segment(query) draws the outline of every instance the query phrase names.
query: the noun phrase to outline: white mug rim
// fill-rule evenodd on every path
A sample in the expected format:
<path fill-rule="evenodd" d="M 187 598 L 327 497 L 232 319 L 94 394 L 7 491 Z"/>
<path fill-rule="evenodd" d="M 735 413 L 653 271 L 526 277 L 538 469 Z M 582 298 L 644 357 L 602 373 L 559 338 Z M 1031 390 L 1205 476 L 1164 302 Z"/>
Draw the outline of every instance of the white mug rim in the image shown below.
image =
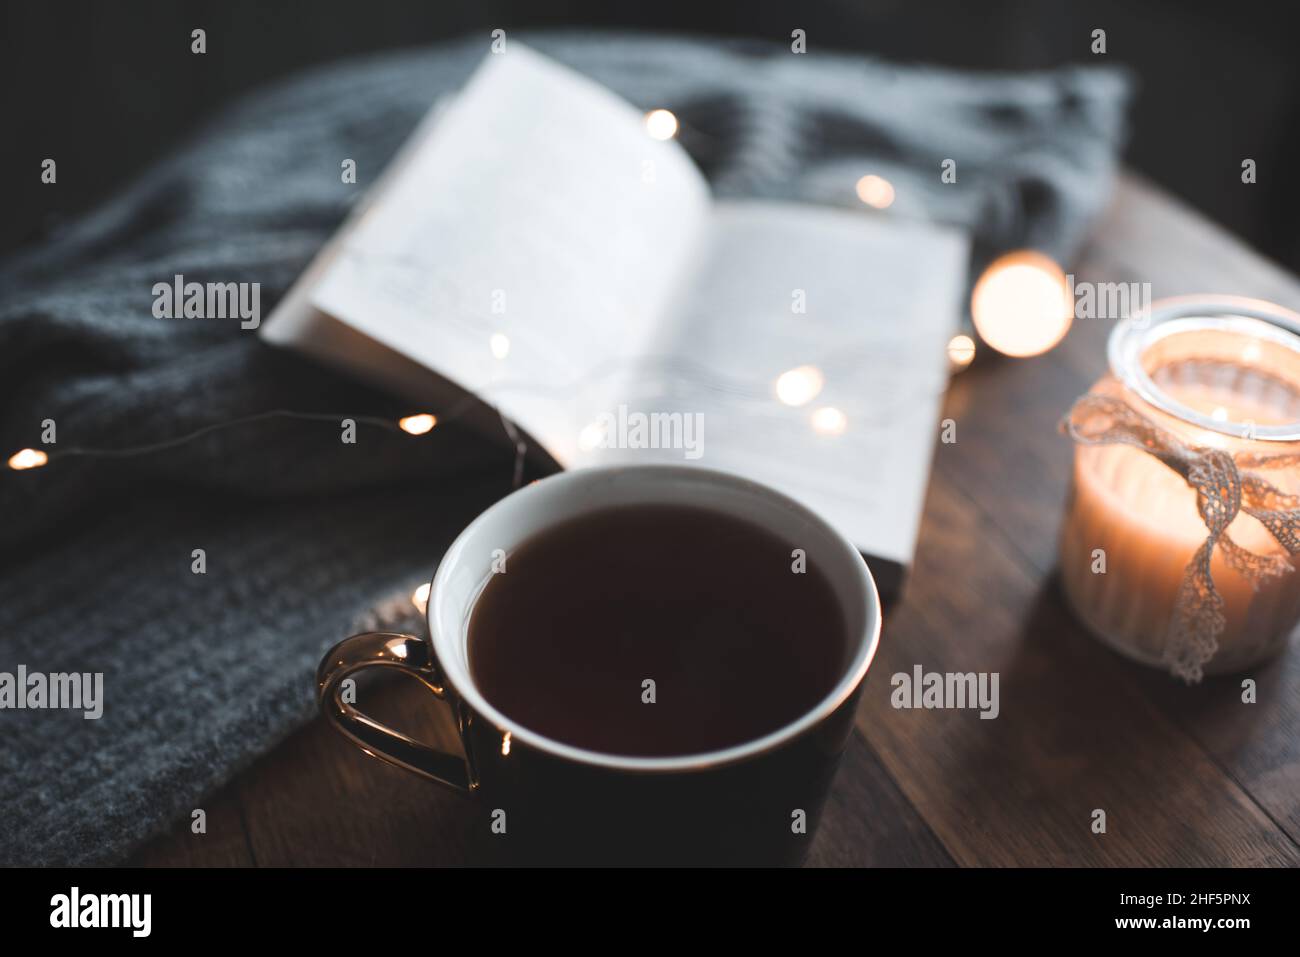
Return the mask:
<path fill-rule="evenodd" d="M 851 696 L 865 678 L 879 644 L 882 616 L 878 591 L 866 563 L 855 547 L 814 511 L 779 491 L 729 472 L 694 466 L 648 464 L 600 466 L 562 472 L 521 488 L 493 504 L 465 528 L 448 549 L 432 581 L 426 611 L 428 638 L 445 680 L 472 711 L 510 735 L 512 742 L 522 743 L 553 756 L 585 764 L 631 772 L 676 772 L 710 769 L 748 759 L 792 741 L 831 715 Z M 476 595 L 457 615 L 462 633 L 451 637 L 438 624 L 447 601 L 446 583 L 473 540 L 499 509 L 527 507 L 551 483 L 578 483 L 598 481 L 609 472 L 653 472 L 668 476 L 688 474 L 691 479 L 723 484 L 768 498 L 816 526 L 841 552 L 834 559 L 851 563 L 865 608 L 865 622 L 852 658 L 836 686 L 809 711 L 766 735 L 726 748 L 677 756 L 651 757 L 612 754 L 570 745 L 530 729 L 503 714 L 486 699 L 474 683 L 461 656 L 449 642 L 462 639 Z"/>

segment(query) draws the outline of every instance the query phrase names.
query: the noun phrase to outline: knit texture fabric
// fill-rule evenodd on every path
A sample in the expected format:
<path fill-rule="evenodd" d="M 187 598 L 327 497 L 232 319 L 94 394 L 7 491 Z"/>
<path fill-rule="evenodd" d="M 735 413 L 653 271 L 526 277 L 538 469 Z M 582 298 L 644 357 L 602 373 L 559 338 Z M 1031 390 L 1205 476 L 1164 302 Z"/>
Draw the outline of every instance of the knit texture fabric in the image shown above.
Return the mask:
<path fill-rule="evenodd" d="M 0 864 L 76 864 L 118 861 L 146 836 L 200 806 L 201 798 L 314 714 L 313 671 L 327 646 L 374 621 L 376 607 L 403 608 L 459 529 L 510 486 L 512 452 L 451 423 L 420 439 L 359 423 L 357 445 L 342 444 L 338 422 L 269 420 L 213 432 L 185 445 L 134 457 L 55 459 L 39 470 L 0 473 L 0 672 L 103 672 L 104 706 L 99 721 L 70 710 L 0 710 Z M 40 447 L 43 419 L 57 425 L 56 451 L 70 447 L 123 448 L 166 440 L 211 424 L 274 409 L 396 418 L 405 404 L 261 342 L 236 321 L 171 321 L 152 316 L 153 286 L 180 273 L 190 282 L 259 282 L 265 317 L 437 97 L 455 91 L 487 52 L 487 40 L 479 39 L 319 68 L 235 105 L 120 195 L 55 238 L 0 265 L 0 448 Z M 1068 69 L 1041 75 L 971 76 L 749 43 L 551 33 L 524 39 L 643 107 L 670 107 L 693 134 L 682 138 L 721 195 L 780 197 L 860 207 L 853 184 L 866 171 L 890 178 L 900 198 L 889 215 L 928 216 L 971 229 L 979 256 L 1034 245 L 1067 263 L 1108 194 L 1122 129 L 1127 80 L 1108 70 Z M 344 158 L 356 159 L 359 186 L 339 182 Z M 941 162 L 957 160 L 957 184 L 940 183 Z M 206 553 L 206 573 L 192 571 L 194 549 Z"/>

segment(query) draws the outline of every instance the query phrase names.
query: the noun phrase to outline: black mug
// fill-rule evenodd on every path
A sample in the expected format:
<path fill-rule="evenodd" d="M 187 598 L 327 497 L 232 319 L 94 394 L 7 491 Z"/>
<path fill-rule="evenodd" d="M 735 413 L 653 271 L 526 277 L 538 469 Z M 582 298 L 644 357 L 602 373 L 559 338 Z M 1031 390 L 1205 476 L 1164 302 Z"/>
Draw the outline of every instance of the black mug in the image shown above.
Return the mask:
<path fill-rule="evenodd" d="M 807 854 L 852 725 L 857 702 L 880 637 L 881 609 L 873 578 L 855 547 L 810 510 L 777 492 L 733 475 L 694 467 L 638 466 L 578 470 L 533 483 L 493 505 L 462 532 L 445 555 L 432 582 L 427 607 L 428 641 L 401 634 L 367 633 L 346 638 L 324 657 L 317 673 L 320 709 L 341 732 L 369 754 L 464 793 L 484 808 L 484 821 L 507 860 L 519 863 L 768 865 L 801 863 Z M 671 757 L 631 757 L 593 752 L 544 736 L 509 719 L 484 698 L 471 679 L 467 656 L 467 627 L 472 606 L 491 575 L 494 550 L 511 549 L 558 523 L 596 509 L 651 504 L 688 505 L 717 511 L 767 526 L 800 545 L 830 581 L 853 638 L 848 665 L 831 692 L 811 710 L 772 733 L 722 750 Z M 343 698 L 342 682 L 358 670 L 378 666 L 398 668 L 413 675 L 454 710 L 464 754 L 441 752 L 372 720 Z M 781 689 L 756 689 L 755 694 L 779 694 Z"/>

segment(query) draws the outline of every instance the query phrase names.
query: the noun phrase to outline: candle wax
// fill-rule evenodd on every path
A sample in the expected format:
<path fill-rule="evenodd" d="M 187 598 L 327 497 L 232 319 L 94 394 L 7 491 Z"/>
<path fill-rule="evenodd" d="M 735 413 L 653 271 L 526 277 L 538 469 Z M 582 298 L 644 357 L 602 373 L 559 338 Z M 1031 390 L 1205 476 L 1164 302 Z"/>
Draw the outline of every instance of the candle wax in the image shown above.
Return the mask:
<path fill-rule="evenodd" d="M 1087 625 L 1119 650 L 1150 664 L 1160 664 L 1175 602 L 1190 560 L 1209 535 L 1197 509 L 1197 495 L 1181 476 L 1148 453 L 1132 447 L 1113 445 L 1077 448 L 1072 496 L 1061 537 L 1062 584 L 1077 612 Z M 1213 580 L 1225 603 L 1226 626 L 1218 641 L 1220 649 L 1206 669 L 1207 673 L 1232 671 L 1281 649 L 1300 615 L 1300 576 L 1295 570 L 1263 583 L 1258 591 L 1215 550 L 1212 562 Z M 1240 398 L 1226 402 L 1209 390 L 1181 390 L 1178 400 L 1208 413 L 1220 408 L 1229 420 L 1266 422 L 1276 418 L 1276 411 Z M 1257 554 L 1283 554 L 1282 548 L 1257 520 L 1241 512 L 1228 528 L 1235 543 Z M 1233 450 L 1260 446 L 1165 418 L 1158 423 L 1190 444 Z M 1294 491 L 1294 470 L 1270 470 L 1266 476 L 1285 491 Z"/>

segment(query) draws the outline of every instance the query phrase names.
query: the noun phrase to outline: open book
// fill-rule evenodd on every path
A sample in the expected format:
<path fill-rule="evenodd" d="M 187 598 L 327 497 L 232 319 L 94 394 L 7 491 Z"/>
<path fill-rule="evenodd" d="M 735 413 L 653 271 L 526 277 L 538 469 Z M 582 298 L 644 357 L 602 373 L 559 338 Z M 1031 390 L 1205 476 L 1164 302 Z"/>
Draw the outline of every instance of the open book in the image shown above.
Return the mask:
<path fill-rule="evenodd" d="M 403 392 L 436 413 L 468 391 L 483 401 L 477 420 L 500 436 L 503 415 L 565 469 L 605 463 L 679 462 L 734 471 L 784 491 L 823 514 L 866 553 L 883 590 L 889 590 L 911 560 L 947 374 L 946 344 L 958 321 L 968 251 L 964 234 L 869 212 L 770 202 L 714 202 L 706 181 L 677 142 L 650 136 L 641 112 L 590 80 L 514 42 L 506 53 L 491 54 L 457 97 L 432 111 L 357 210 L 263 325 L 260 334 Z"/>

